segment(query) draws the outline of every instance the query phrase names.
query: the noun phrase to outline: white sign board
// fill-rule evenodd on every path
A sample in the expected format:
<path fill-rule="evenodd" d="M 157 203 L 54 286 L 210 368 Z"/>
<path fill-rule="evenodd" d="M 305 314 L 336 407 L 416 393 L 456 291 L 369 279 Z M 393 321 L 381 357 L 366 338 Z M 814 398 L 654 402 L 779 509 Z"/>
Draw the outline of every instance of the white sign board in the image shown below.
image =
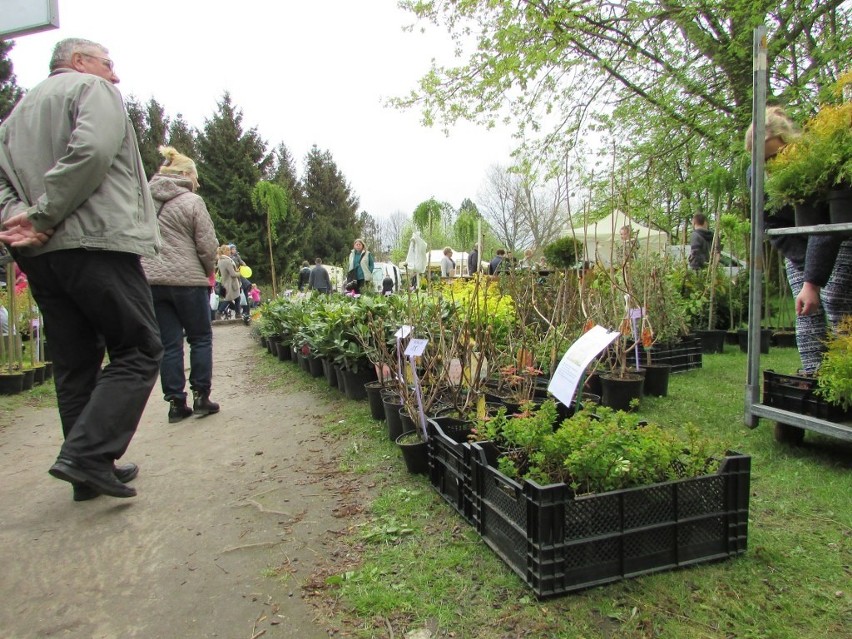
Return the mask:
<path fill-rule="evenodd" d="M 9 39 L 19 36 L 38 32 L 59 27 L 58 6 L 58 0 L 0 0 L 0 38 Z"/>
<path fill-rule="evenodd" d="M 412 339 L 409 343 L 404 353 L 405 356 L 412 357 L 412 356 L 417 357 L 421 356 L 425 351 L 428 344 L 428 339 Z"/>
<path fill-rule="evenodd" d="M 556 397 L 559 401 L 568 406 L 572 403 L 581 376 L 593 359 L 603 350 L 621 335 L 618 331 L 609 332 L 600 325 L 596 325 L 580 337 L 567 351 L 560 362 L 548 386 L 548 391 Z"/>

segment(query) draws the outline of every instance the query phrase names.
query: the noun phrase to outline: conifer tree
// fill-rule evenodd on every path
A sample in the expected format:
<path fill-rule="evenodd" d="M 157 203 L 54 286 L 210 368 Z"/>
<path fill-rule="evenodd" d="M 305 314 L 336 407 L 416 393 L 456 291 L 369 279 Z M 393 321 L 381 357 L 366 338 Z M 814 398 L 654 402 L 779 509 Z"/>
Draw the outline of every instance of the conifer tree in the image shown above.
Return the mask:
<path fill-rule="evenodd" d="M 358 221 L 357 212 L 359 201 L 334 161 L 329 151 L 321 151 L 314 145 L 306 158 L 306 169 L 302 184 L 302 192 L 303 198 L 301 204 L 304 228 L 306 235 L 303 245 L 303 254 L 308 258 L 320 257 L 328 264 L 341 263 L 346 257 L 354 240 L 358 235 Z"/>
<path fill-rule="evenodd" d="M 173 147 L 181 153 L 195 159 L 197 155 L 195 139 L 196 134 L 195 129 L 188 124 L 179 112 L 175 119 L 171 121 L 168 134 L 169 145 Z"/>
<path fill-rule="evenodd" d="M 251 196 L 252 190 L 271 165 L 273 155 L 267 154 L 266 144 L 260 137 L 255 127 L 244 131 L 242 111 L 232 103 L 230 95 L 227 91 L 218 105 L 218 111 L 204 125 L 196 140 L 197 152 L 196 160 L 203 196 L 214 223 L 219 242 L 236 244 L 240 255 L 255 271 L 255 277 L 269 277 L 263 266 L 265 253 L 262 234 L 257 231 L 265 225 L 265 216 L 255 209 Z"/>
<path fill-rule="evenodd" d="M 16 83 L 16 78 L 13 72 L 13 66 L 8 54 L 14 46 L 14 42 L 0 40 L 0 123 L 4 120 L 18 101 L 23 95 L 23 91 Z"/>

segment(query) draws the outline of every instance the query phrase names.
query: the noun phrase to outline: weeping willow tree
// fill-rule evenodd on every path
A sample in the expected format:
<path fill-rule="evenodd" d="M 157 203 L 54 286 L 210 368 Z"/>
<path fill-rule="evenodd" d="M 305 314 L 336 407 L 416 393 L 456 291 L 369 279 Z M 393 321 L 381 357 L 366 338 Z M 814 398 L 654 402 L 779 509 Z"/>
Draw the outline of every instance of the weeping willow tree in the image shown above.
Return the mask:
<path fill-rule="evenodd" d="M 259 181 L 252 191 L 251 200 L 256 209 L 265 213 L 268 249 L 273 297 L 277 297 L 277 280 L 274 263 L 273 246 L 278 239 L 276 224 L 286 219 L 289 207 L 289 200 L 288 193 L 281 185 L 266 181 Z"/>
<path fill-rule="evenodd" d="M 418 204 L 414 212 L 412 219 L 415 226 L 422 232 L 428 231 L 428 237 L 430 248 L 432 244 L 433 228 L 441 222 L 446 205 L 437 201 L 434 197 Z"/>

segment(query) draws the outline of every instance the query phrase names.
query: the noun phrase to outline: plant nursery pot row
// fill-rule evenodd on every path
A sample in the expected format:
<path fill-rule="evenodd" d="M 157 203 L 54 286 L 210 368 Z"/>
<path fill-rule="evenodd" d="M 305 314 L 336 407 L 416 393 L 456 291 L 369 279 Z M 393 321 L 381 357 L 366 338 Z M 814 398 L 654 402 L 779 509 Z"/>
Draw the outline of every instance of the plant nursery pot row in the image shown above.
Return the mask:
<path fill-rule="evenodd" d="M 0 395 L 13 395 L 30 390 L 36 385 L 43 383 L 52 377 L 52 362 L 46 362 L 40 365 L 18 371 L 0 373 Z"/>

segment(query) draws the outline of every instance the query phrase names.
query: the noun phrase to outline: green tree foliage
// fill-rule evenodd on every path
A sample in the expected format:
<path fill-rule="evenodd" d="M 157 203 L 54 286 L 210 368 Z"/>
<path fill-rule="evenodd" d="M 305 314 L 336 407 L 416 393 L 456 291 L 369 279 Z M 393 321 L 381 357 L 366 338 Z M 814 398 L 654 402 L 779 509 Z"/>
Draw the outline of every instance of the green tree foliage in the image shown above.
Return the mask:
<path fill-rule="evenodd" d="M 257 271 L 255 265 L 266 263 L 263 236 L 257 231 L 265 226 L 265 214 L 258 211 L 253 204 L 251 196 L 253 189 L 272 163 L 272 156 L 267 154 L 266 145 L 254 128 L 245 131 L 242 124 L 243 116 L 241 110 L 232 104 L 230 95 L 226 92 L 218 105 L 218 111 L 204 125 L 196 140 L 197 153 L 196 162 L 202 187 L 200 193 L 204 198 L 214 223 L 220 242 L 235 243 L 242 258 Z M 269 275 L 262 266 L 255 276 L 262 279 Z"/>
<path fill-rule="evenodd" d="M 196 133 L 194 129 L 188 124 L 179 112 L 176 117 L 170 121 L 168 135 L 169 145 L 185 155 L 194 159 L 197 157 L 196 142 L 195 144 Z"/>
<path fill-rule="evenodd" d="M 314 145 L 306 157 L 306 167 L 302 182 L 302 198 L 300 204 L 306 235 L 302 244 L 302 254 L 299 258 L 312 260 L 316 257 L 321 257 L 326 264 L 342 263 L 348 254 L 352 243 L 359 233 L 357 212 L 359 203 L 344 175 L 338 168 L 329 151 L 321 151 Z"/>
<path fill-rule="evenodd" d="M 293 234 L 286 231 L 292 231 L 295 227 L 296 212 L 290 204 L 286 189 L 280 185 L 266 181 L 261 181 L 256 184 L 251 194 L 252 202 L 257 210 L 264 214 L 266 218 L 265 231 L 269 271 L 273 289 L 273 295 L 277 295 L 277 274 L 275 266 L 275 248 L 282 249 L 292 249 L 294 243 Z M 292 251 L 287 251 L 283 256 L 293 262 Z M 290 264 L 284 263 L 283 268 L 288 268 Z"/>
<path fill-rule="evenodd" d="M 361 211 L 359 215 L 358 224 L 358 236 L 364 240 L 368 249 L 374 254 L 376 260 L 384 259 L 385 250 L 390 248 L 383 240 L 380 227 L 376 219 L 366 211 Z"/>
<path fill-rule="evenodd" d="M 23 95 L 23 90 L 16 83 L 16 78 L 13 72 L 13 66 L 8 54 L 14 46 L 14 42 L 0 40 L 0 123 L 6 118 L 13 108 Z"/>
<path fill-rule="evenodd" d="M 427 125 L 438 121 L 447 126 L 462 118 L 492 126 L 507 109 L 522 135 L 535 134 L 542 145 L 563 155 L 563 144 L 570 144 L 590 113 L 605 112 L 624 99 L 636 96 L 646 112 L 658 114 L 670 124 L 726 148 L 731 137 L 739 135 L 748 122 L 751 104 L 753 29 L 765 20 L 769 30 L 769 74 L 772 93 L 782 102 L 813 102 L 818 88 L 833 80 L 848 61 L 852 10 L 844 0 L 628 0 L 616 4 L 607 0 L 529 0 L 522 2 L 479 0 L 432 1 L 404 0 L 400 4 L 421 19 L 445 27 L 460 44 L 476 32 L 477 46 L 462 48 L 471 52 L 466 62 L 457 66 L 434 66 L 414 92 L 393 102 L 400 107 L 420 106 Z"/>
<path fill-rule="evenodd" d="M 545 246 L 543 251 L 545 258 L 550 265 L 556 268 L 571 268 L 576 262 L 582 246 L 570 236 L 565 236 Z"/>
<path fill-rule="evenodd" d="M 169 122 L 163 107 L 153 98 L 146 105 L 142 105 L 136 98 L 130 96 L 125 99 L 127 112 L 135 131 L 143 164 L 148 180 L 155 174 L 164 160 L 157 149 L 165 143 L 167 130 Z"/>
<path fill-rule="evenodd" d="M 421 233 L 426 232 L 427 234 L 426 241 L 432 246 L 435 239 L 433 235 L 435 229 L 446 216 L 447 211 L 450 207 L 445 203 L 439 202 L 433 197 L 420 203 L 415 209 L 413 213 L 412 220 L 414 224 Z"/>
<path fill-rule="evenodd" d="M 477 230 L 480 223 L 484 226 L 488 226 L 482 219 L 475 207 L 471 208 L 462 208 L 459 212 L 457 217 L 453 225 L 453 236 L 458 246 L 465 251 L 469 251 L 477 241 Z"/>

